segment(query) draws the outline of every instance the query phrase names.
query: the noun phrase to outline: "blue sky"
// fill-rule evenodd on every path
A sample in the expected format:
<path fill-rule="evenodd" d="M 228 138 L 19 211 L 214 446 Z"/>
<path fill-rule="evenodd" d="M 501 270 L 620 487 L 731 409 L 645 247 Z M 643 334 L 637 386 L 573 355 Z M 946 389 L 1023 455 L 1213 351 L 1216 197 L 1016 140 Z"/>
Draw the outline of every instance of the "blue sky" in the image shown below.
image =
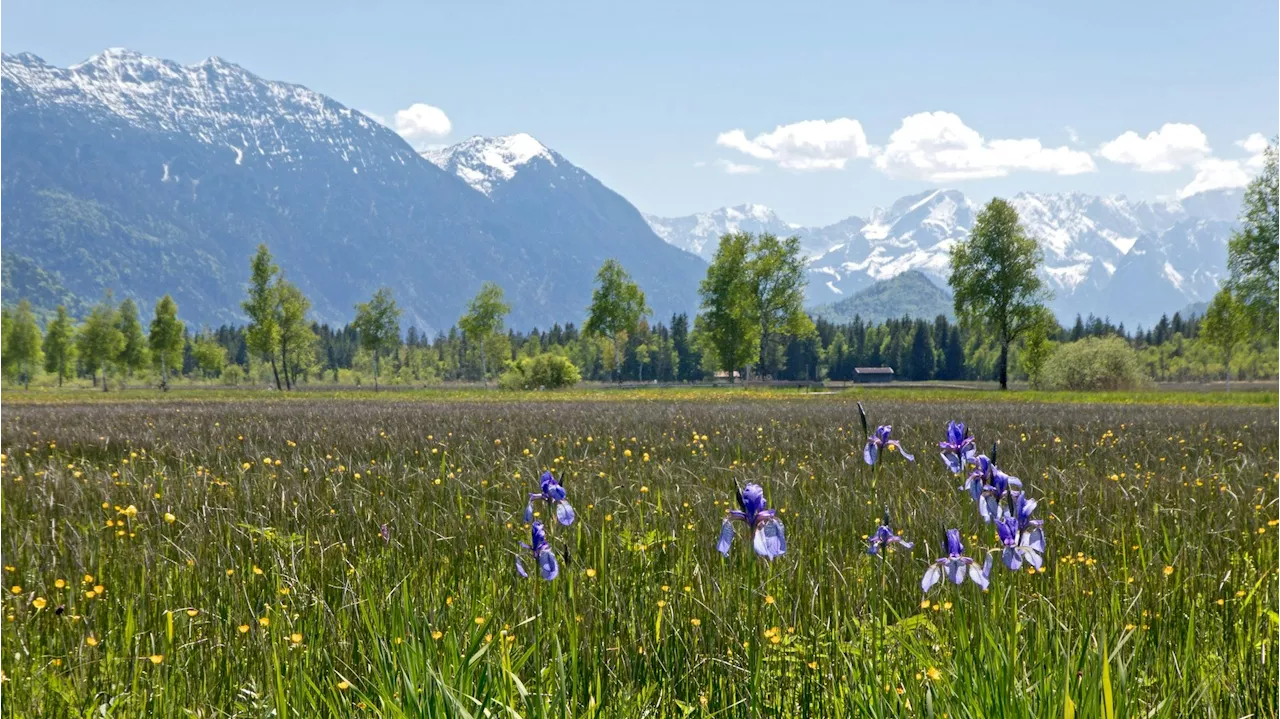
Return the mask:
<path fill-rule="evenodd" d="M 1115 193 L 1151 199 L 1242 182 L 1256 165 L 1258 139 L 1237 145 L 1256 133 L 1272 138 L 1280 121 L 1276 1 L 1135 3 L 751 2 L 601 2 L 310 3 L 54 2 L 4 2 L 0 42 L 6 52 L 31 51 L 60 66 L 75 63 L 107 47 L 120 46 L 189 64 L 217 54 L 267 78 L 301 83 L 353 107 L 389 118 L 418 102 L 440 109 L 448 119 L 448 135 L 430 113 L 415 142 L 449 143 L 471 136 L 529 132 L 647 211 L 670 217 L 748 201 L 768 204 L 791 223 L 828 223 L 932 186 L 955 186 L 978 199 L 1025 190 Z"/>

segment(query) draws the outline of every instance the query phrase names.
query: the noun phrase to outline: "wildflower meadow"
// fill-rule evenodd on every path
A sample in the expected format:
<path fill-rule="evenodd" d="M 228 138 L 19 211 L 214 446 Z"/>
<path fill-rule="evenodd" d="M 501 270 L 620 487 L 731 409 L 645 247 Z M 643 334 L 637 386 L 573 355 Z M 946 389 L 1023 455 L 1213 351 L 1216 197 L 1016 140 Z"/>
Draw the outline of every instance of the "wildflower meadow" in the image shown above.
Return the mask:
<path fill-rule="evenodd" d="M 3 413 L 3 715 L 7 717 L 792 717 L 1275 717 L 1277 713 L 1277 418 L 1273 407 L 911 400 L 871 392 L 860 398 L 586 401 L 246 399 L 8 405 Z"/>

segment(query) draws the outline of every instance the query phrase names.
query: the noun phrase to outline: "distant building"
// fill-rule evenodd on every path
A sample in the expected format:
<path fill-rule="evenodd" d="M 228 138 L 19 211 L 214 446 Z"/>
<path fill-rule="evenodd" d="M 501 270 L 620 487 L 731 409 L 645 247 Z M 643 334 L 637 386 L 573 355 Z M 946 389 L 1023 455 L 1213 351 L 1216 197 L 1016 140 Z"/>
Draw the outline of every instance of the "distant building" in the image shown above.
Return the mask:
<path fill-rule="evenodd" d="M 859 383 L 885 383 L 893 381 L 894 377 L 894 370 L 889 367 L 859 367 L 854 369 L 855 381 Z"/>

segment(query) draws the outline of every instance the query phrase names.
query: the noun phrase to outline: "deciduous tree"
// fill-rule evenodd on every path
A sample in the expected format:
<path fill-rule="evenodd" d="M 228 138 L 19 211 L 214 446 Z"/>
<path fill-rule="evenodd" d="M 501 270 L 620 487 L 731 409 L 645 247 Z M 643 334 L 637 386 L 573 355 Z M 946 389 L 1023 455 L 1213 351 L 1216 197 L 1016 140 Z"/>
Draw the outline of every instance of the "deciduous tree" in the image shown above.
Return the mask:
<path fill-rule="evenodd" d="M 1049 296 L 1036 272 L 1043 258 L 1036 240 L 1028 235 L 1020 224 L 1016 210 L 1005 200 L 996 197 L 990 201 L 977 216 L 969 236 L 953 246 L 950 259 L 951 269 L 949 283 L 952 288 L 956 315 L 967 327 L 982 326 L 995 335 L 1000 348 L 999 377 L 1001 390 L 1008 388 L 1008 357 L 1010 344 L 1037 320 L 1041 308 Z"/>
<path fill-rule="evenodd" d="M 1253 327 L 1274 346 L 1277 340 L 1278 324 L 1277 301 L 1280 294 L 1278 226 L 1280 222 L 1278 196 L 1277 148 L 1270 142 L 1264 153 L 1264 165 L 1261 174 L 1252 181 L 1246 190 L 1240 228 L 1233 234 L 1228 246 L 1228 263 L 1230 274 L 1228 285 L 1247 311 Z"/>
<path fill-rule="evenodd" d="M 265 244 L 260 244 L 251 262 L 251 273 L 247 299 L 241 305 L 250 321 L 246 329 L 246 344 L 249 350 L 257 354 L 271 366 L 277 390 L 283 389 L 277 364 L 277 353 L 280 342 L 281 329 L 278 320 L 275 282 L 280 272 Z"/>
<path fill-rule="evenodd" d="M 375 391 L 378 391 L 379 361 L 381 354 L 394 348 L 399 341 L 400 333 L 399 319 L 401 314 L 390 289 L 385 287 L 377 290 L 369 302 L 356 304 L 356 316 L 352 326 L 357 330 L 361 346 L 372 354 Z"/>
<path fill-rule="evenodd" d="M 73 377 L 75 352 L 75 327 L 64 306 L 58 305 L 55 316 L 47 328 L 43 345 L 45 360 L 45 370 L 57 376 L 59 388 L 63 385 L 63 380 Z"/>
<path fill-rule="evenodd" d="M 134 372 L 143 369 L 147 363 L 147 341 L 142 329 L 137 306 L 131 298 L 127 298 L 121 302 L 117 315 L 118 326 L 124 339 L 125 343 L 117 359 L 119 366 L 130 378 Z"/>
<path fill-rule="evenodd" d="M 1251 329 L 1250 310 L 1234 294 L 1228 287 L 1223 287 L 1214 297 L 1207 310 L 1201 326 L 1201 338 L 1219 352 L 1225 365 L 1227 389 L 1229 392 L 1231 373 L 1231 361 L 1238 347 L 1248 340 Z"/>
<path fill-rule="evenodd" d="M 5 375 L 18 381 L 28 388 L 33 375 L 40 366 L 42 337 L 30 303 L 25 299 L 20 302 L 15 310 L 5 318 L 7 326 L 4 333 L 3 362 Z"/>
<path fill-rule="evenodd" d="M 109 293 L 104 300 L 95 306 L 81 326 L 76 339 L 76 349 L 86 368 L 93 375 L 100 369 L 102 374 L 102 391 L 108 391 L 109 370 L 117 364 L 119 358 L 125 347 L 125 338 L 119 327 L 117 310 Z"/>
<path fill-rule="evenodd" d="M 151 351 L 152 360 L 161 375 L 161 387 L 168 392 L 169 368 L 175 367 L 180 370 L 182 366 L 184 342 L 184 325 L 177 317 L 177 305 L 167 293 L 156 303 L 147 341 Z"/>
<path fill-rule="evenodd" d="M 493 282 L 485 282 L 475 297 L 469 302 L 467 311 L 460 319 L 458 324 L 467 341 L 476 345 L 480 351 L 482 380 L 488 389 L 487 347 L 494 335 L 502 331 L 504 319 L 511 309 L 510 305 L 504 301 L 504 294 L 502 288 Z"/>
<path fill-rule="evenodd" d="M 723 235 L 699 289 L 702 311 L 696 319 L 695 327 L 705 346 L 714 353 L 717 368 L 727 373 L 732 383 L 736 371 L 745 368 L 758 351 L 760 326 L 753 314 L 754 288 L 751 280 L 750 259 L 753 238 L 749 233 L 740 232 Z"/>
<path fill-rule="evenodd" d="M 598 272 L 586 323 L 583 329 L 586 334 L 606 337 L 612 342 L 614 371 L 615 377 L 620 378 L 620 365 L 619 342 L 621 335 L 634 331 L 642 318 L 651 314 L 643 292 L 617 260 L 609 259 L 602 266 Z"/>

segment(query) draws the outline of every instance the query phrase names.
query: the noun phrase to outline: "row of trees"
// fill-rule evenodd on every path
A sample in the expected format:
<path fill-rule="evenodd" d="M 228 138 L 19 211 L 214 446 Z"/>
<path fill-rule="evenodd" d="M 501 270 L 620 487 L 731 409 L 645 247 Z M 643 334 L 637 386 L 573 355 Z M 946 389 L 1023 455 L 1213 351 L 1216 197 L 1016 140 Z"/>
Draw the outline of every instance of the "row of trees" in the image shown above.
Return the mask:
<path fill-rule="evenodd" d="M 331 371 L 336 382 L 340 369 L 370 375 L 377 390 L 386 359 L 398 382 L 467 379 L 485 382 L 506 368 L 562 367 L 562 363 L 518 364 L 546 353 L 565 359 L 587 379 L 694 381 L 710 376 L 851 380 L 854 367 L 889 365 L 903 378 L 958 380 L 996 377 L 1004 388 L 1012 375 L 1036 381 L 1057 346 L 1087 338 L 1117 337 L 1128 341 L 1148 375 L 1157 379 L 1202 379 L 1223 368 L 1227 376 L 1274 376 L 1277 325 L 1276 152 L 1270 147 L 1263 172 L 1247 189 L 1240 229 L 1229 244 L 1230 277 L 1202 318 L 1175 316 L 1133 333 L 1092 315 L 1066 330 L 1044 307 L 1050 297 L 1038 274 L 1043 255 L 1010 204 L 997 197 L 982 209 L 969 236 L 952 248 L 950 278 L 958 324 L 944 317 L 891 320 L 882 324 L 816 322 L 804 312 L 805 269 L 798 239 L 738 232 L 723 236 L 700 288 L 701 310 L 691 323 L 683 313 L 653 325 L 644 293 L 616 260 L 607 260 L 598 272 L 585 324 L 519 334 L 504 327 L 510 308 L 499 285 L 484 283 L 454 328 L 430 340 L 412 327 L 402 336 L 400 310 L 390 290 L 384 287 L 356 307 L 353 323 L 337 329 L 310 320 L 310 300 L 282 273 L 264 244 L 251 259 L 244 326 L 187 333 L 169 296 L 158 301 L 147 333 L 130 298 L 116 305 L 108 294 L 77 327 L 61 306 L 42 334 L 28 303 L 4 311 L 4 376 L 26 384 L 41 368 L 59 380 L 85 375 L 106 389 L 109 375 L 131 376 L 150 367 L 165 388 L 171 371 L 234 380 L 267 372 L 277 389 L 286 390 Z"/>
<path fill-rule="evenodd" d="M 128 376 L 152 366 L 166 386 L 171 369 L 182 367 L 184 349 L 186 342 L 183 323 L 177 319 L 177 306 L 167 294 L 156 303 L 149 333 L 144 334 L 137 307 L 133 300 L 126 299 L 116 306 L 108 294 L 77 327 L 64 307 L 59 306 L 54 317 L 42 335 L 29 302 L 22 300 L 13 312 L 3 311 L 3 371 L 5 376 L 28 386 L 32 378 L 42 369 L 56 378 L 59 385 L 65 380 L 80 375 L 88 375 L 106 391 L 111 373 Z"/>

